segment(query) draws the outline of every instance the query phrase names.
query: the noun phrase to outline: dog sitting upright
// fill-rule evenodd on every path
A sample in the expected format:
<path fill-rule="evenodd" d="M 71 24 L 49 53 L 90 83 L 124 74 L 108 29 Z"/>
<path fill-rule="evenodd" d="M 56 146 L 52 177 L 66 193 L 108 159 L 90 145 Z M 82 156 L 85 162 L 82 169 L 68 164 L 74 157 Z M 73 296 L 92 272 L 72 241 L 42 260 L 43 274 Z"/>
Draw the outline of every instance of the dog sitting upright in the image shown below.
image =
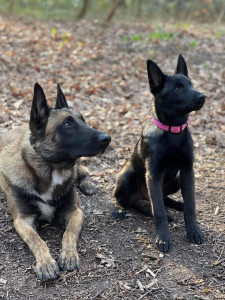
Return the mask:
<path fill-rule="evenodd" d="M 91 195 L 93 185 L 90 181 L 88 170 L 77 160 L 83 156 L 93 156 L 104 152 L 110 141 L 110 136 L 87 126 L 82 116 L 78 113 L 70 111 L 64 95 L 58 85 L 57 98 L 55 108 L 49 108 L 43 91 L 40 85 L 36 83 L 34 89 L 34 95 L 30 117 L 30 126 L 19 127 L 4 135 L 0 141 L 0 186 L 6 196 L 9 208 L 14 220 L 14 225 L 17 232 L 29 247 L 36 259 L 36 274 L 43 281 L 55 279 L 59 274 L 59 269 L 57 263 L 51 256 L 47 245 L 40 237 L 36 231 L 34 222 L 39 219 L 51 221 L 55 216 L 66 223 L 66 229 L 62 241 L 62 245 L 59 262 L 60 269 L 72 271 L 79 267 L 79 257 L 77 251 L 77 242 L 83 221 L 83 215 L 79 198 L 76 191 L 75 184 L 79 186 L 82 192 Z"/>
<path fill-rule="evenodd" d="M 165 209 L 164 204 L 184 211 L 184 216 L 187 235 L 191 242 L 199 244 L 203 242 L 203 236 L 196 221 L 193 160 L 193 143 L 188 127 L 188 114 L 193 111 L 200 110 L 205 102 L 205 95 L 195 90 L 192 85 L 188 77 L 187 65 L 181 54 L 178 59 L 176 71 L 174 75 L 170 76 L 165 75 L 153 61 L 149 60 L 147 64 L 148 75 L 151 93 L 154 95 L 153 106 L 153 116 L 147 123 L 138 142 L 135 147 L 131 160 L 124 165 L 117 178 L 114 194 L 116 201 L 116 208 L 112 215 L 117 219 L 122 219 L 126 214 L 125 208 L 131 207 L 137 209 L 147 216 L 153 215 L 155 221 L 158 249 L 163 252 L 168 252 L 171 248 L 171 244 L 168 226 L 168 217 Z M 181 188 L 184 203 L 178 203 L 166 196 L 176 192 Z"/>

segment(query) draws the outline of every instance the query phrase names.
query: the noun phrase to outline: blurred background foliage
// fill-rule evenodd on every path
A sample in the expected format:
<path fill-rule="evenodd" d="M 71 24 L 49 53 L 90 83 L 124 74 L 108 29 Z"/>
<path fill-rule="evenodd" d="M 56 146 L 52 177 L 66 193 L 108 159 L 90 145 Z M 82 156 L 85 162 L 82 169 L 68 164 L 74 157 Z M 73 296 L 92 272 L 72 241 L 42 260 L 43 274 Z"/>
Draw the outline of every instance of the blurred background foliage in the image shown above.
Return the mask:
<path fill-rule="evenodd" d="M 157 20 L 166 21 L 172 20 L 204 22 L 214 22 L 221 23 L 225 21 L 225 0 L 45 0 L 0 0 L 0 12 L 4 15 L 12 15 L 18 17 L 32 17 L 40 19 L 46 19 L 63 20 L 68 19 L 73 20 L 81 18 L 92 19 L 98 19 L 103 21 L 110 22 L 112 19 L 129 21 L 136 20 L 151 21 L 157 19 Z"/>

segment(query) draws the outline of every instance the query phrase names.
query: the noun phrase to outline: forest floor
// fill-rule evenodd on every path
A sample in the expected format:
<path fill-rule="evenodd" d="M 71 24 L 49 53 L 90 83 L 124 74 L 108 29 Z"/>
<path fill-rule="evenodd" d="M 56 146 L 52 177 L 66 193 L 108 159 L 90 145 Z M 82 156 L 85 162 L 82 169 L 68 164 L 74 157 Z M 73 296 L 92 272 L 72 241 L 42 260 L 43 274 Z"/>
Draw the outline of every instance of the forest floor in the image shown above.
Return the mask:
<path fill-rule="evenodd" d="M 160 25 L 145 23 L 118 23 L 104 26 L 96 21 L 58 22 L 7 19 L 0 18 L 0 129 L 8 129 L 28 122 L 34 83 L 38 81 L 42 86 L 51 105 L 53 105 L 56 97 L 56 83 L 59 82 L 71 108 L 83 114 L 88 124 L 110 134 L 112 138 L 111 145 L 103 155 L 86 160 L 97 188 L 97 193 L 91 197 L 80 195 L 85 218 L 81 237 L 78 248 L 81 261 L 81 272 L 61 272 L 60 278 L 54 282 L 42 284 L 36 277 L 34 270 L 34 259 L 28 248 L 14 230 L 12 220 L 4 196 L 0 195 L 0 299 L 109 299 L 157 299 L 225 299 L 225 207 L 224 203 L 225 185 L 224 163 L 225 157 L 225 28 L 213 26 L 174 24 Z M 115 185 L 115 178 L 122 165 L 130 156 L 141 132 L 143 122 L 147 119 L 152 99 L 149 90 L 146 68 L 146 60 L 150 58 L 157 62 L 162 69 L 170 75 L 175 71 L 178 54 L 182 53 L 188 64 L 190 78 L 194 87 L 207 95 L 207 100 L 202 110 L 191 114 L 189 127 L 194 141 L 197 213 L 199 223 L 205 237 L 205 242 L 201 245 L 190 244 L 187 240 L 182 213 L 169 209 L 170 214 L 176 221 L 170 225 L 170 230 L 173 248 L 168 254 L 160 254 L 155 245 L 155 229 L 153 220 L 133 211 L 124 221 L 119 222 L 112 219 L 112 192 Z M 38 229 L 41 236 L 47 243 L 54 258 L 58 259 L 63 228 L 56 224 L 46 224 Z M 174 197 L 179 200 L 179 194 Z"/>

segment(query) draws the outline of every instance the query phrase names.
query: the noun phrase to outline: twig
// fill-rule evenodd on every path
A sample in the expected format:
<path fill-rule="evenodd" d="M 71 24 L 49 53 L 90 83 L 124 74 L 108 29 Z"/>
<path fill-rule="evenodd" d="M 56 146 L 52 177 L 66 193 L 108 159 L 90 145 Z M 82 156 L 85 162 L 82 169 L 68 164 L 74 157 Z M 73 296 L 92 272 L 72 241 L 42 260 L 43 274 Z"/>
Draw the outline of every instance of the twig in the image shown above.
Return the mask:
<path fill-rule="evenodd" d="M 144 299 L 143 298 L 150 293 L 150 291 L 148 291 L 140 297 L 139 296 L 138 300 Z"/>
<path fill-rule="evenodd" d="M 218 215 L 220 207 L 218 206 L 217 205 L 214 213 L 214 215 Z"/>
<path fill-rule="evenodd" d="M 95 299 L 99 296 L 100 296 L 102 292 L 103 292 L 107 289 L 109 288 L 107 287 L 104 288 L 95 295 L 94 297 L 90 298 L 90 300 L 94 300 Z"/>
<path fill-rule="evenodd" d="M 211 266 L 216 266 L 224 262 L 225 262 L 225 259 L 222 259 L 218 260 L 212 263 Z"/>
<path fill-rule="evenodd" d="M 143 272 L 149 267 L 145 266 L 144 267 L 144 268 L 136 272 L 135 275 L 139 275 L 138 274 Z"/>
<path fill-rule="evenodd" d="M 218 259 L 219 261 L 221 259 L 224 249 L 224 245 L 223 248 Z"/>
<path fill-rule="evenodd" d="M 130 235 L 130 226 L 129 226 L 128 230 L 128 234 L 127 236 L 123 241 L 122 243 L 121 241 L 121 245 L 124 245 L 129 237 Z"/>
<path fill-rule="evenodd" d="M 144 292 L 144 288 L 140 280 L 137 280 L 137 283 L 140 291 L 143 292 Z"/>

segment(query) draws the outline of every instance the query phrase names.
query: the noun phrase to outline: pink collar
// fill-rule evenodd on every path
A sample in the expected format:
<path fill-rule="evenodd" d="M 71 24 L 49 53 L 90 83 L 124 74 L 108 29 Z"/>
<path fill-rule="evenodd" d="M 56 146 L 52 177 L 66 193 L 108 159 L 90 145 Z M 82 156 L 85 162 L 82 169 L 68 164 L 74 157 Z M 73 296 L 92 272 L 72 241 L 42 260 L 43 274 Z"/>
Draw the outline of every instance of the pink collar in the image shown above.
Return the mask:
<path fill-rule="evenodd" d="M 179 133 L 183 131 L 187 126 L 189 122 L 189 118 L 185 124 L 178 126 L 165 125 L 163 124 L 159 121 L 153 117 L 152 116 L 152 120 L 155 125 L 159 128 L 166 131 L 173 133 Z"/>

